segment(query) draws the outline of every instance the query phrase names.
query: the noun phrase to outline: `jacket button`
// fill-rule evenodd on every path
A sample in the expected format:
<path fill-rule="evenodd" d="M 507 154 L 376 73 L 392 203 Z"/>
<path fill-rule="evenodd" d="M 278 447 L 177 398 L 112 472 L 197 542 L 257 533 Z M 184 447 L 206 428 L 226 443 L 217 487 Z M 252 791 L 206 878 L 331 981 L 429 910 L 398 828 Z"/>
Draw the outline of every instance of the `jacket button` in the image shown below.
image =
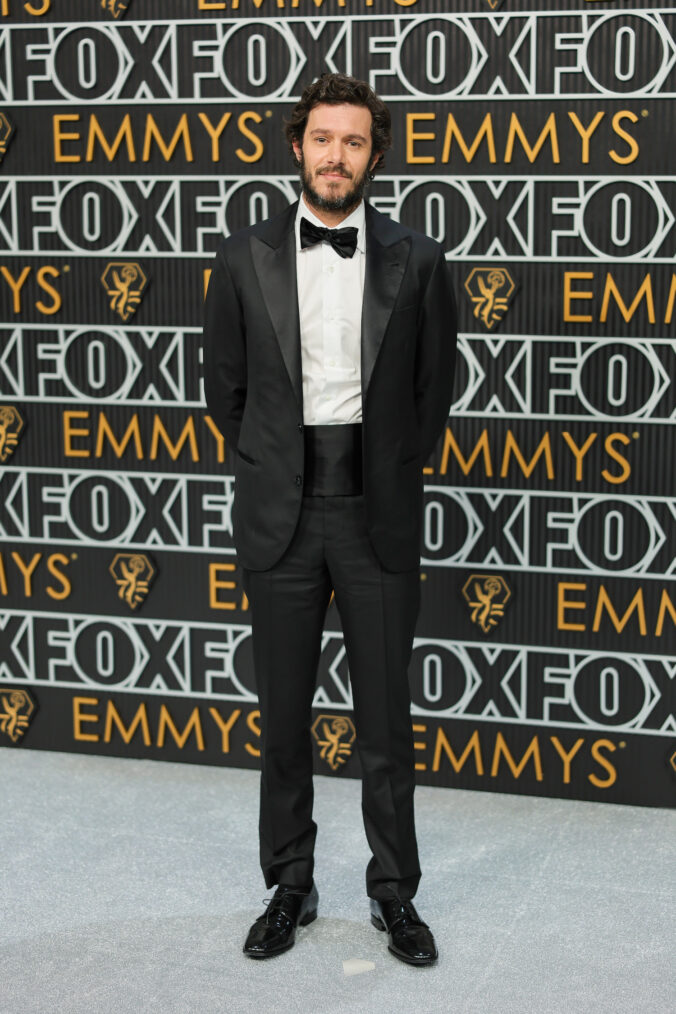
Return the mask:
<path fill-rule="evenodd" d="M 299 473 L 297 476 L 296 474 L 295 481 L 296 485 L 300 487 L 302 484 L 302 477 Z"/>
<path fill-rule="evenodd" d="M 304 428 L 302 423 L 298 423 L 298 428 L 299 432 L 303 432 L 303 428 Z"/>

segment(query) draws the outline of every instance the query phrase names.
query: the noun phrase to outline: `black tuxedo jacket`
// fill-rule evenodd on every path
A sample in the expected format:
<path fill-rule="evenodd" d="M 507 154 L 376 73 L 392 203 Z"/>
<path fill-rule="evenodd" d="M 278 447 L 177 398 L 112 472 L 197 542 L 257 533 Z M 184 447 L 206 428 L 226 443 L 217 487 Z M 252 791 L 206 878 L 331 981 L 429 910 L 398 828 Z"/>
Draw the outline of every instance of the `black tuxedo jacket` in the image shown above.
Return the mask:
<path fill-rule="evenodd" d="M 250 570 L 267 570 L 276 564 L 289 544 L 297 524 L 303 493 L 304 447 L 300 331 L 297 295 L 294 204 L 278 216 L 221 240 L 207 291 L 204 337 L 204 383 L 208 410 L 235 454 L 236 491 L 233 512 L 233 533 L 240 564 Z M 419 563 L 422 513 L 422 469 L 447 419 L 451 398 L 456 337 L 455 304 L 442 249 L 436 242 L 393 221 L 366 205 L 366 263 L 362 323 L 361 371 L 363 430 L 363 481 L 369 537 L 383 568 L 392 571 L 415 569 Z"/>

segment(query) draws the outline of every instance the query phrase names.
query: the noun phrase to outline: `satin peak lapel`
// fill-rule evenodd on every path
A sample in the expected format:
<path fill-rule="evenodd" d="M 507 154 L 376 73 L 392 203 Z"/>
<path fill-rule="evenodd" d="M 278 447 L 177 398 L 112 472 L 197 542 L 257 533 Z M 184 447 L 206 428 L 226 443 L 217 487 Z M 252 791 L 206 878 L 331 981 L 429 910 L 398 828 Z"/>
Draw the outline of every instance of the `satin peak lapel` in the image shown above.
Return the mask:
<path fill-rule="evenodd" d="M 278 246 L 272 246 L 254 235 L 250 240 L 251 254 L 263 296 L 298 404 L 302 410 L 302 377 L 299 315 L 297 293 L 295 236 L 293 228 L 288 231 Z"/>
<path fill-rule="evenodd" d="M 410 250 L 410 241 L 407 236 L 390 246 L 382 245 L 376 234 L 376 230 L 372 229 L 367 234 L 366 266 L 362 318 L 362 393 L 365 398 L 372 374 L 402 281 L 406 267 Z"/>

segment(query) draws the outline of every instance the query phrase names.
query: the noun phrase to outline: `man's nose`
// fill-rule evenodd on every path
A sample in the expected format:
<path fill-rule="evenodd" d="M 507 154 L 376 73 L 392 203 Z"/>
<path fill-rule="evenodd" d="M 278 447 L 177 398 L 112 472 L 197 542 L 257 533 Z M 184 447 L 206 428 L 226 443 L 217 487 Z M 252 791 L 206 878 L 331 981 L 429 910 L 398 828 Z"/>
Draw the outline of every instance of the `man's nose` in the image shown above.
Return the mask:
<path fill-rule="evenodd" d="M 328 161 L 332 163 L 339 163 L 342 159 L 342 149 L 340 141 L 336 139 L 330 143 L 327 154 Z"/>

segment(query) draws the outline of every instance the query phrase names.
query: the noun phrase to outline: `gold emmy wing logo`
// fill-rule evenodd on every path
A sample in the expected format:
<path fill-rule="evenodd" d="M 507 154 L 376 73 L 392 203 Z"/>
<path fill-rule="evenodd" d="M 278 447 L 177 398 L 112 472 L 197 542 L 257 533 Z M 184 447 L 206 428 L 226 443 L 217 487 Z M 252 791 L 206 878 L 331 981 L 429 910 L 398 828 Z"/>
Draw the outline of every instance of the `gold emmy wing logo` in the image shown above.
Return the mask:
<path fill-rule="evenodd" d="M 17 446 L 21 432 L 25 426 L 22 418 L 17 409 L 12 406 L 0 406 L 0 462 L 5 462 L 14 452 Z"/>
<path fill-rule="evenodd" d="M 35 709 L 35 702 L 27 691 L 18 689 L 0 690 L 0 733 L 7 735 L 15 744 L 23 737 L 29 726 Z"/>
<path fill-rule="evenodd" d="M 140 303 L 147 284 L 147 278 L 139 265 L 134 262 L 111 262 L 107 266 L 101 278 L 103 284 L 109 296 L 111 310 L 115 311 L 125 323 L 134 314 Z"/>
<path fill-rule="evenodd" d="M 143 602 L 149 591 L 150 585 L 155 574 L 155 569 L 146 554 L 118 553 L 109 567 L 110 572 L 118 586 L 118 597 L 133 609 Z"/>
<path fill-rule="evenodd" d="M 320 757 L 335 771 L 348 760 L 351 754 L 356 735 L 355 727 L 351 719 L 344 716 L 319 715 L 312 727 L 312 732 L 320 748 Z"/>
<path fill-rule="evenodd" d="M 5 155 L 14 129 L 12 124 L 5 113 L 0 110 L 0 163 Z"/>
<path fill-rule="evenodd" d="M 131 0 L 101 0 L 101 8 L 111 15 L 116 19 L 124 15 L 128 8 Z"/>
<path fill-rule="evenodd" d="M 511 592 L 503 578 L 498 575 L 471 575 L 461 590 L 471 610 L 471 620 L 486 634 L 491 633 L 503 617 L 505 606 L 511 596 Z"/>
<path fill-rule="evenodd" d="M 482 267 L 473 269 L 465 282 L 465 288 L 474 306 L 473 315 L 484 324 L 488 330 L 492 330 L 502 319 L 507 311 L 511 297 L 515 288 L 514 282 L 506 269 L 494 267 Z"/>

